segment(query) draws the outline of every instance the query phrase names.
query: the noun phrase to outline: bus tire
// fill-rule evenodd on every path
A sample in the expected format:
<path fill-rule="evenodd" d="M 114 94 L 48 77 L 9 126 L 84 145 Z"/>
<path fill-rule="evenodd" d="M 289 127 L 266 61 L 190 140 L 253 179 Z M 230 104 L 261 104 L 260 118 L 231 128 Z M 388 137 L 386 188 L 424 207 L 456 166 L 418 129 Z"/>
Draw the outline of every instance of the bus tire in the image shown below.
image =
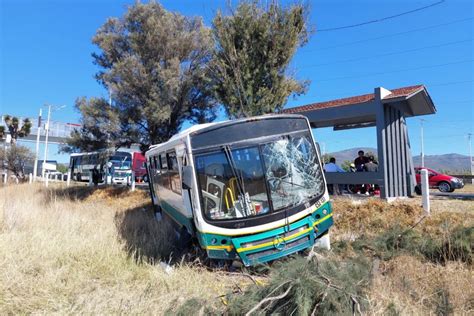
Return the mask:
<path fill-rule="evenodd" d="M 77 182 L 81 182 L 82 180 L 81 173 L 77 173 L 76 176 L 76 180 Z"/>
<path fill-rule="evenodd" d="M 188 249 L 191 246 L 192 236 L 188 231 L 186 227 L 184 226 L 182 226 L 179 232 L 178 245 L 178 249 L 181 251 Z"/>

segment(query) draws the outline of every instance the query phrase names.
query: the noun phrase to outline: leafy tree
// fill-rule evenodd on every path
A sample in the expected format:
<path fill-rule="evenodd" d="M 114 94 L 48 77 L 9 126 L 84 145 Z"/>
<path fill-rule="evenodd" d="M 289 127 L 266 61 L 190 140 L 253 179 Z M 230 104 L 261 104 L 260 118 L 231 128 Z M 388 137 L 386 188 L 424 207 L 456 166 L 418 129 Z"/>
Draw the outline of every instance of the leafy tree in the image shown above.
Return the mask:
<path fill-rule="evenodd" d="M 67 164 L 59 163 L 61 164 L 57 164 L 57 171 L 63 173 L 67 173 L 68 171 L 68 166 Z"/>
<path fill-rule="evenodd" d="M 19 145 L 12 144 L 12 146 L 0 148 L 0 165 L 4 166 L 6 170 L 11 172 L 19 179 L 25 179 L 25 166 L 32 163 L 34 159 L 34 155 L 32 151 L 27 147 Z"/>
<path fill-rule="evenodd" d="M 93 53 L 94 62 L 102 69 L 96 74 L 97 80 L 110 92 L 113 98 L 112 106 L 107 107 L 103 99 L 80 100 L 78 106 L 83 116 L 83 122 L 94 121 L 90 116 L 99 111 L 104 125 L 116 125 L 119 129 L 114 131 L 96 129 L 89 126 L 73 135 L 71 145 L 81 147 L 88 147 L 82 144 L 91 141 L 95 144 L 121 144 L 140 143 L 144 150 L 151 144 L 163 142 L 179 131 L 184 122 L 189 121 L 201 123 L 215 119 L 214 103 L 206 78 L 206 65 L 211 57 L 212 49 L 212 39 L 210 30 L 204 26 L 201 18 L 187 17 L 175 12 L 168 12 L 158 3 L 152 1 L 146 4 L 138 2 L 128 8 L 127 12 L 121 18 L 109 18 L 103 26 L 99 28 L 93 39 L 93 43 L 99 47 L 99 53 Z M 113 122 L 105 123 L 109 114 Z M 100 107 L 107 109 L 96 109 Z"/>
<path fill-rule="evenodd" d="M 16 117 L 13 117 L 7 114 L 4 118 L 7 128 L 11 136 L 12 141 L 12 144 L 16 144 L 16 142 L 18 138 L 22 138 L 27 136 L 30 134 L 32 125 L 31 121 L 27 118 L 23 120 L 22 124 L 20 124 L 20 120 Z M 0 132 L 2 139 L 5 133 L 5 129 L 3 127 L 0 131 Z"/>
<path fill-rule="evenodd" d="M 308 83 L 296 80 L 289 72 L 288 68 L 291 60 L 297 48 L 305 44 L 308 39 L 307 9 L 300 4 L 285 8 L 274 1 L 265 8 L 256 1 L 242 1 L 230 16 L 225 16 L 219 11 L 213 21 L 213 34 L 216 45 L 214 56 L 209 68 L 213 84 L 213 90 L 216 98 L 224 106 L 228 116 L 232 118 L 244 117 L 274 112 L 281 109 L 291 94 L 298 95 L 303 94 Z"/>
<path fill-rule="evenodd" d="M 350 172 L 351 167 L 350 165 L 354 162 L 350 160 L 345 160 L 341 165 L 341 167 L 344 171 L 349 172 Z"/>
<path fill-rule="evenodd" d="M 83 97 L 77 99 L 75 105 L 76 109 L 81 113 L 81 128 L 73 131 L 67 141 L 67 144 L 61 147 L 61 151 L 66 152 L 88 152 L 117 147 L 128 141 L 124 138 L 121 138 L 121 127 L 120 116 L 118 112 L 115 108 L 108 104 L 108 102 L 102 98 L 93 98 L 87 99 Z"/>

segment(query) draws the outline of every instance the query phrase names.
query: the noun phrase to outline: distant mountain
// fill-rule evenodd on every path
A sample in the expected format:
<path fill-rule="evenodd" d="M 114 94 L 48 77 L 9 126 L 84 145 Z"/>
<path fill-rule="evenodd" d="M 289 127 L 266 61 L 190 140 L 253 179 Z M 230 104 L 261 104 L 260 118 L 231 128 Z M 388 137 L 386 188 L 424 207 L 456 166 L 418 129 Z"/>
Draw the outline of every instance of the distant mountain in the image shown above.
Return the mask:
<path fill-rule="evenodd" d="M 425 166 L 436 170 L 443 171 L 455 174 L 463 173 L 470 170 L 469 161 L 469 156 L 452 153 L 451 154 L 435 155 L 425 155 Z M 415 166 L 421 166 L 421 156 L 419 155 L 413 157 L 414 162 Z"/>
<path fill-rule="evenodd" d="M 466 172 L 469 168 L 469 156 L 452 153 L 448 154 L 438 155 L 425 155 L 425 165 L 426 167 L 441 171 L 447 171 L 454 174 L 459 173 Z M 357 156 L 357 151 L 362 150 L 366 153 L 371 152 L 377 155 L 377 148 L 365 147 L 367 148 L 353 148 L 332 153 L 328 153 L 328 156 L 335 157 L 338 164 L 342 164 L 345 160 L 353 161 Z M 413 156 L 414 164 L 416 166 L 421 166 L 421 155 Z"/>

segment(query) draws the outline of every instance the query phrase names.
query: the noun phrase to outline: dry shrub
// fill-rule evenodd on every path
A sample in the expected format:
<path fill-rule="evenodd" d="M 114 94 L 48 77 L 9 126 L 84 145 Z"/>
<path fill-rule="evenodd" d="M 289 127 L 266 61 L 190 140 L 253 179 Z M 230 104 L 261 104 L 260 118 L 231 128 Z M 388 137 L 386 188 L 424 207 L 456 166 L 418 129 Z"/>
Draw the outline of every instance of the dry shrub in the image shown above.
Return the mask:
<path fill-rule="evenodd" d="M 413 314 L 417 315 L 428 314 L 448 314 L 443 312 L 451 311 L 457 314 L 469 314 L 474 312 L 474 279 L 473 270 L 467 269 L 461 262 L 450 262 L 443 266 L 426 262 L 411 256 L 401 255 L 386 263 L 384 272 L 376 275 L 370 289 L 370 311 L 375 314 L 385 314 L 391 310 L 395 310 L 400 314 Z"/>
<path fill-rule="evenodd" d="M 332 237 L 336 240 L 353 240 L 361 235 L 370 236 L 374 236 L 385 231 L 390 228 L 396 226 L 403 228 L 411 227 L 419 221 L 423 216 L 423 210 L 419 203 L 418 199 L 411 199 L 388 203 L 379 199 L 368 199 L 364 201 L 353 201 L 349 199 L 340 198 L 333 201 L 334 216 L 335 224 L 331 230 Z M 442 208 L 438 208 L 428 217 L 424 218 L 420 225 L 416 225 L 416 230 L 420 230 L 434 236 L 443 233 L 446 229 L 446 227 L 451 228 L 462 225 L 466 227 L 470 227 L 474 226 L 474 213 L 470 212 L 469 209 L 450 208 L 449 205 Z M 445 203 L 447 201 L 435 201 L 431 201 L 435 205 L 439 202 Z M 452 201 L 457 205 L 457 201 Z"/>
<path fill-rule="evenodd" d="M 414 224 L 422 215 L 422 208 L 409 204 L 401 202 L 392 203 L 388 203 L 379 199 L 370 199 L 356 203 L 347 199 L 336 199 L 333 203 L 335 225 L 332 229 L 331 234 L 337 239 L 356 238 L 362 234 L 369 235 L 374 235 L 385 230 L 394 225 L 409 226 Z"/>

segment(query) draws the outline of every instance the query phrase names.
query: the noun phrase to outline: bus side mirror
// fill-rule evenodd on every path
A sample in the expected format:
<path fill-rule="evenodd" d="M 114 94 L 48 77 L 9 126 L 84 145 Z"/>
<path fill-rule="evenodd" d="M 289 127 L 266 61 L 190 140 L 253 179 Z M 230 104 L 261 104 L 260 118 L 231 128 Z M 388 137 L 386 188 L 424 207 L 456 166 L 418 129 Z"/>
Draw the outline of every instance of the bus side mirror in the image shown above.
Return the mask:
<path fill-rule="evenodd" d="M 191 166 L 183 166 L 182 173 L 182 187 L 187 190 L 191 189 L 193 181 L 193 171 Z"/>

